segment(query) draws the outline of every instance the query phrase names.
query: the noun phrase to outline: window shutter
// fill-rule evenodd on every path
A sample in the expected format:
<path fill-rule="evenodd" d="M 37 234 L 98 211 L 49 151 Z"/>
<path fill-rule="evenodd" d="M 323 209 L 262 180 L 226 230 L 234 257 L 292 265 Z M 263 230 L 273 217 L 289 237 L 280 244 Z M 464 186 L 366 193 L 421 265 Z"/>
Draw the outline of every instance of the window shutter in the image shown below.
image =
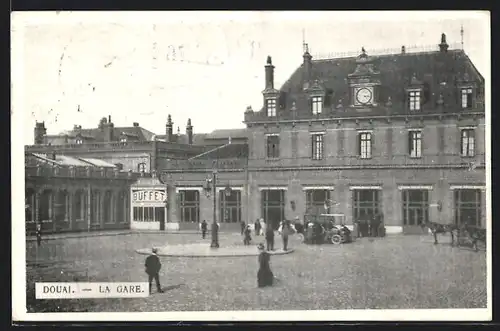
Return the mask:
<path fill-rule="evenodd" d="M 464 153 L 462 141 L 462 131 L 464 130 L 459 129 L 458 132 L 458 149 L 460 153 L 460 156 L 464 155 Z"/>
<path fill-rule="evenodd" d="M 370 133 L 370 149 L 369 153 L 370 158 L 373 157 L 374 150 L 375 150 L 374 138 L 374 134 L 372 133 Z"/>
<path fill-rule="evenodd" d="M 312 112 L 312 98 L 308 98 L 308 104 L 309 112 L 313 113 Z"/>
<path fill-rule="evenodd" d="M 314 158 L 315 156 L 314 152 L 315 148 L 314 144 L 315 140 L 315 135 L 313 135 L 315 134 L 311 135 L 311 158 L 315 159 Z"/>
<path fill-rule="evenodd" d="M 411 155 L 412 149 L 412 131 L 408 131 L 408 155 L 412 156 Z"/>
<path fill-rule="evenodd" d="M 321 159 L 324 159 L 325 157 L 325 144 L 326 138 L 325 140 L 325 135 L 322 135 L 321 140 Z"/>
<path fill-rule="evenodd" d="M 357 133 L 357 137 L 356 141 L 357 147 L 357 155 L 360 156 L 361 156 L 361 133 Z"/>

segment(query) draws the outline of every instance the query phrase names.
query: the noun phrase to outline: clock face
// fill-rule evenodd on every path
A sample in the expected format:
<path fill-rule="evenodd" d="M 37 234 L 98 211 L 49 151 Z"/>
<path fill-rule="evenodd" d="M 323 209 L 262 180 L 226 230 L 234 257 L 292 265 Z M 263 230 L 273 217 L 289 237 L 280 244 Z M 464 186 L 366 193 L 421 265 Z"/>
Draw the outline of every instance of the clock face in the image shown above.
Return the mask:
<path fill-rule="evenodd" d="M 361 104 L 367 104 L 371 102 L 373 94 L 371 90 L 367 88 L 362 88 L 356 91 L 356 100 Z"/>

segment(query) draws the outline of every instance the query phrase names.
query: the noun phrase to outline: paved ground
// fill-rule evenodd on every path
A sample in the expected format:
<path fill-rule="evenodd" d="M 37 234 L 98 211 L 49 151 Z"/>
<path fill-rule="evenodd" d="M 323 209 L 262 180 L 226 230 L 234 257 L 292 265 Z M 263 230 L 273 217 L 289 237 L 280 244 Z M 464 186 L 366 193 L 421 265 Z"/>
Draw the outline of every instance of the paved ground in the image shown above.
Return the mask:
<path fill-rule="evenodd" d="M 255 256 L 259 255 L 259 251 L 255 245 L 242 245 L 240 244 L 224 245 L 218 248 L 212 248 L 205 242 L 200 243 L 195 243 L 171 245 L 156 247 L 158 256 L 167 257 L 191 257 L 195 258 L 210 257 L 236 257 Z M 268 252 L 272 255 L 280 255 L 293 253 L 294 249 L 288 249 L 285 251 L 282 249 L 278 249 Z M 148 255 L 152 253 L 152 248 L 144 248 L 136 250 L 136 253 L 144 255 Z"/>
<path fill-rule="evenodd" d="M 486 260 L 484 251 L 475 252 L 467 248 L 450 247 L 449 238 L 443 237 L 439 245 L 433 245 L 432 236 L 391 236 L 372 240 L 364 239 L 349 244 L 339 245 L 308 246 L 291 239 L 290 247 L 295 249 L 295 253 L 272 257 L 271 264 L 274 273 L 280 280 L 273 288 L 261 289 L 256 288 L 257 257 L 190 258 L 163 257 L 162 284 L 168 290 L 163 294 L 154 294 L 148 298 L 134 299 L 57 300 L 34 300 L 34 281 L 85 281 L 108 282 L 146 281 L 143 264 L 145 256 L 135 253 L 137 249 L 155 246 L 197 243 L 201 240 L 197 234 L 131 234 L 117 236 L 49 240 L 37 249 L 35 243 L 27 241 L 28 311 L 92 311 L 96 312 L 133 311 L 255 310 L 382 308 L 472 308 L 486 307 Z M 242 244 L 240 235 L 221 234 L 220 241 L 223 246 Z M 206 244 L 210 245 L 210 239 L 206 239 Z"/>

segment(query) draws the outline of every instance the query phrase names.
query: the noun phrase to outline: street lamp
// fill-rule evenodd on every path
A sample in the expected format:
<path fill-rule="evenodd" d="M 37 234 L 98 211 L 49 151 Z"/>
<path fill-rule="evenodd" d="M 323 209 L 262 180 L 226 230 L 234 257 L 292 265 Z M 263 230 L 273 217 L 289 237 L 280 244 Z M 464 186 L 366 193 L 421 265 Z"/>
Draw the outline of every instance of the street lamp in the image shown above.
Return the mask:
<path fill-rule="evenodd" d="M 212 193 L 213 203 L 213 221 L 211 229 L 211 243 L 210 248 L 219 248 L 218 235 L 218 227 L 216 217 L 216 207 L 217 209 L 216 203 L 217 199 L 216 198 L 216 193 L 217 171 L 215 168 L 212 172 L 212 177 L 206 179 L 204 188 L 206 196 L 209 197 Z"/>

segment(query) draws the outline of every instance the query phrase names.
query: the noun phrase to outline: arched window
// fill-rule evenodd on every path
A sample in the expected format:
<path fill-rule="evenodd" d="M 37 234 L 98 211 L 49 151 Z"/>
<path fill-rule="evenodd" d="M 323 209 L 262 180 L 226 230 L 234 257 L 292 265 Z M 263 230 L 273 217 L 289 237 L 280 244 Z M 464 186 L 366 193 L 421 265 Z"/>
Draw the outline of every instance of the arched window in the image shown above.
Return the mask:
<path fill-rule="evenodd" d="M 138 172 L 143 173 L 147 172 L 146 171 L 146 163 L 139 163 L 138 166 Z"/>

